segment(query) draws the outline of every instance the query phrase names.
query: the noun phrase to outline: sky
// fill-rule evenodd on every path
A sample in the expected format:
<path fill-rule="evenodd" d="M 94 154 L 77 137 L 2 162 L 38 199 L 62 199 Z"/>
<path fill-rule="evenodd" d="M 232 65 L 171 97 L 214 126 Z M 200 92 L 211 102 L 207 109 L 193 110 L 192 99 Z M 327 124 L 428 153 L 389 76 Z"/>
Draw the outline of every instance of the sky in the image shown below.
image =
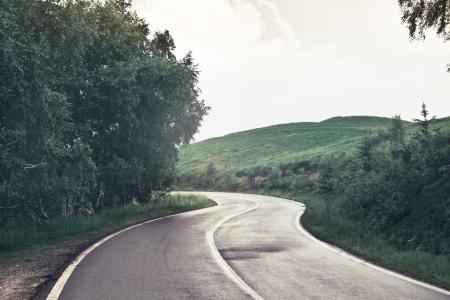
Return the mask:
<path fill-rule="evenodd" d="M 167 0 L 135 0 L 135 8 L 140 16 L 146 18 L 152 31 L 168 29 L 173 36 L 177 45 L 176 55 L 181 58 L 191 50 L 201 71 L 200 80 L 201 96 L 212 109 L 205 119 L 199 133 L 195 137 L 196 141 L 244 130 L 282 123 L 320 121 L 336 116 L 367 115 L 391 117 L 400 113 L 403 119 L 410 120 L 419 116 L 421 102 L 425 102 L 434 116 L 445 117 L 450 115 L 450 74 L 445 71 L 450 59 L 450 45 L 437 38 L 430 32 L 425 41 L 411 42 L 406 28 L 401 24 L 400 11 L 396 0 Z"/>

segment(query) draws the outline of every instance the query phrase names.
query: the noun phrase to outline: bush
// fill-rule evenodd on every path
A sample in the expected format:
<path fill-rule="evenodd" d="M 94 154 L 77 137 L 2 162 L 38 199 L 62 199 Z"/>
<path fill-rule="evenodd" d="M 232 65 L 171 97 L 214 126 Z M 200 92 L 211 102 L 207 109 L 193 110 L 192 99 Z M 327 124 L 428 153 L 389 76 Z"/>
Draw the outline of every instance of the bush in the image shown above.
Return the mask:
<path fill-rule="evenodd" d="M 335 195 L 341 195 L 343 200 L 334 208 L 343 212 L 352 220 L 376 234 L 381 234 L 389 241 L 403 247 L 414 248 L 438 254 L 450 254 L 448 244 L 450 233 L 448 229 L 450 225 L 448 195 L 450 195 L 450 176 L 449 172 L 450 158 L 450 138 L 438 131 L 431 131 L 428 122 L 418 121 L 419 130 L 411 136 L 406 136 L 398 117 L 394 117 L 391 130 L 366 138 L 363 142 L 357 155 L 344 156 L 321 165 L 321 178 L 319 182 L 319 188 L 322 193 L 331 193 Z"/>

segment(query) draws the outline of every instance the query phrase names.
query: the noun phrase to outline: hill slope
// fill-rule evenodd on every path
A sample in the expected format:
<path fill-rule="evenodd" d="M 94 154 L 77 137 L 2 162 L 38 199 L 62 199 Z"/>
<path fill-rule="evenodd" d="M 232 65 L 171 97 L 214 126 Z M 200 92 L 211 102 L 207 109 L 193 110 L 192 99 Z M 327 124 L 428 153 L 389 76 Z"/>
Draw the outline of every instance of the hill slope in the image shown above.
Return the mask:
<path fill-rule="evenodd" d="M 381 128 L 386 128 L 391 122 L 389 118 L 358 116 L 352 117 L 335 117 L 319 123 L 295 123 L 278 125 L 241 132 L 230 134 L 223 137 L 215 138 L 192 144 L 181 152 L 178 167 L 179 174 L 203 172 L 211 161 L 221 171 L 235 171 L 256 166 L 270 166 L 316 158 L 349 151 L 354 151 L 361 138 Z"/>

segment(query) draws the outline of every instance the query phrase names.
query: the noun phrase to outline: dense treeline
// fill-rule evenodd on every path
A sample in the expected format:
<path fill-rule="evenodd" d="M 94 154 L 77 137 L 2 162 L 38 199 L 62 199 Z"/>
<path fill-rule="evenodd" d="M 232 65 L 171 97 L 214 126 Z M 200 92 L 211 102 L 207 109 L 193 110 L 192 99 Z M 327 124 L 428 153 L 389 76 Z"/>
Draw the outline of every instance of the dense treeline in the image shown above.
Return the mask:
<path fill-rule="evenodd" d="M 0 200 L 0 222 L 4 224 L 30 219 L 36 222 L 46 222 L 59 215 L 92 214 L 106 206 L 122 205 L 134 201 L 148 201 L 155 192 L 165 191 L 173 179 L 178 147 L 188 143 L 196 132 L 208 108 L 199 100 L 198 71 L 190 54 L 179 60 L 174 56 L 175 43 L 168 32 L 157 32 L 151 37 L 147 23 L 132 11 L 130 0 L 91 1 L 87 0 L 0 0 Z"/>

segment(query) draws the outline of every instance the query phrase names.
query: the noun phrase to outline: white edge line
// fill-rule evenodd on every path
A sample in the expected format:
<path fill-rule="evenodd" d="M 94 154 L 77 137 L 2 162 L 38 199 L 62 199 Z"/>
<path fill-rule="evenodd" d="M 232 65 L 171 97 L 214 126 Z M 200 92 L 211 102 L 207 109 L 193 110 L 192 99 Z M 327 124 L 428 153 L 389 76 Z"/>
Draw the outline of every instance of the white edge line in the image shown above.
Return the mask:
<path fill-rule="evenodd" d="M 230 220 L 236 217 L 256 209 L 260 206 L 260 203 L 251 200 L 247 200 L 256 204 L 255 206 L 251 208 L 233 215 L 227 216 L 222 219 L 217 223 L 206 233 L 206 237 L 210 247 L 217 264 L 221 267 L 227 277 L 234 281 L 238 286 L 255 300 L 263 300 L 263 298 L 244 281 L 231 267 L 225 260 L 221 255 L 215 243 L 214 239 L 214 235 L 218 228 Z M 209 197 L 220 206 L 222 206 L 220 202 Z"/>
<path fill-rule="evenodd" d="M 49 300 L 58 300 L 59 296 L 60 296 L 65 285 L 74 271 L 84 258 L 90 253 L 98 247 L 109 240 L 125 232 L 140 226 L 161 220 L 193 212 L 194 211 L 188 211 L 171 215 L 154 219 L 141 223 L 128 227 L 112 234 L 102 239 L 89 247 L 76 257 L 67 267 L 58 279 L 46 299 Z M 213 208 L 215 207 L 209 207 L 201 209 L 195 211 L 199 211 Z M 215 201 L 219 206 L 219 203 Z"/>
<path fill-rule="evenodd" d="M 300 221 L 303 215 L 306 210 L 306 206 L 302 203 L 295 201 L 294 202 L 299 203 L 303 205 L 303 209 L 298 213 L 295 219 L 295 227 L 302 233 L 312 240 L 318 243 L 324 247 L 330 249 L 338 254 L 377 270 L 385 273 L 397 278 L 420 286 L 441 293 L 445 295 L 450 295 L 450 291 L 438 287 L 406 276 L 396 272 L 381 267 L 371 263 L 352 254 L 351 254 L 340 248 L 320 240 L 315 237 L 308 231 L 304 228 Z M 284 199 L 286 200 L 291 201 L 293 200 Z"/>

